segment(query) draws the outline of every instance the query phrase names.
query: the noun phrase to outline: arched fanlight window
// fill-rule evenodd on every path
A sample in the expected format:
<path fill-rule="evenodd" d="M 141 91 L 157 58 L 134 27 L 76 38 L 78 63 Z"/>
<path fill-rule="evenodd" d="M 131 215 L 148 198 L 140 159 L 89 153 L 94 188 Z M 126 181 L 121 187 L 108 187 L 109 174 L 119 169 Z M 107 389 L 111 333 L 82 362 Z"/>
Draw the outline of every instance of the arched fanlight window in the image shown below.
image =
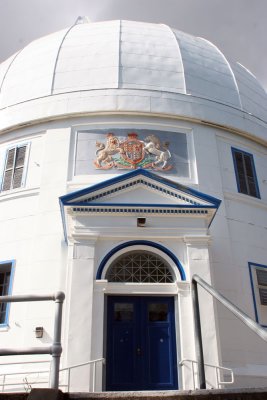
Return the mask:
<path fill-rule="evenodd" d="M 156 254 L 141 250 L 138 250 L 129 252 L 118 257 L 110 266 L 106 274 L 106 279 L 110 282 L 121 282 L 144 283 L 170 283 L 174 282 L 174 278 L 169 266 L 163 258 Z"/>

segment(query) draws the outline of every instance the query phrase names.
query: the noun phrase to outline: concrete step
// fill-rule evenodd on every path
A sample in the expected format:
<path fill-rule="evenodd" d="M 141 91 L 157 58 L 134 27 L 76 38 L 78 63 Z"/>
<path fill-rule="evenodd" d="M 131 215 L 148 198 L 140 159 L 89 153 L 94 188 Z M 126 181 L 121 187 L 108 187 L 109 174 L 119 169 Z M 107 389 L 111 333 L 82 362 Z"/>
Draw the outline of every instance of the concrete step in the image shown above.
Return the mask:
<path fill-rule="evenodd" d="M 267 388 L 262 389 L 250 388 L 248 389 L 225 389 L 182 391 L 178 391 L 134 392 L 114 392 L 92 393 L 70 393 L 65 395 L 68 400 L 73 400 L 77 399 L 82 400 L 129 400 L 267 400 Z"/>
<path fill-rule="evenodd" d="M 33 389 L 30 394 L 22 393 L 14 393 L 10 394 L 4 393 L 0 393 L 0 400 L 73 400 L 77 399 L 82 400 L 139 400 L 267 400 L 267 388 L 251 388 L 247 389 L 225 389 L 182 391 L 170 391 L 138 392 L 113 392 L 91 393 L 63 393 L 60 391 L 49 389 Z"/>
<path fill-rule="evenodd" d="M 28 400 L 28 394 L 24 393 L 0 393 L 0 399 L 3 400 Z"/>

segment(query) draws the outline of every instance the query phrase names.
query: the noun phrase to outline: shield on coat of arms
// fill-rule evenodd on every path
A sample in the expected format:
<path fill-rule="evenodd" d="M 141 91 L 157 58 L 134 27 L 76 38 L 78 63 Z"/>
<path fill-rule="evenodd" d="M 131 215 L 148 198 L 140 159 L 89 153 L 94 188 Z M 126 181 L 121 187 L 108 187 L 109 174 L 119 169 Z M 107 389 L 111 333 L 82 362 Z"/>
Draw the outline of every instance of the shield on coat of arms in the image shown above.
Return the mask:
<path fill-rule="evenodd" d="M 138 140 L 138 135 L 135 133 L 130 133 L 129 132 L 128 137 L 124 142 L 120 144 L 120 148 L 122 149 L 121 156 L 122 158 L 131 164 L 134 165 L 138 164 L 139 162 L 143 160 L 145 155 L 144 144 L 142 141 Z"/>

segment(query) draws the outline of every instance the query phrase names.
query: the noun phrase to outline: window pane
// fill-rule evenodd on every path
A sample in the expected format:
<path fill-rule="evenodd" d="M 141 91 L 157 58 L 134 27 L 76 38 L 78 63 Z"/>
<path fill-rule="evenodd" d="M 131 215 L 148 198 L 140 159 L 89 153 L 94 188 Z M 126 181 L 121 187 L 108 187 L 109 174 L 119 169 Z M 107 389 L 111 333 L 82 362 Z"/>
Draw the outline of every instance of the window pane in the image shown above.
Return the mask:
<path fill-rule="evenodd" d="M 0 296 L 3 296 L 8 294 L 8 291 L 10 279 L 10 272 L 6 272 L 4 273 L 0 273 Z"/>
<path fill-rule="evenodd" d="M 133 304 L 131 303 L 115 303 L 114 306 L 114 321 L 118 322 L 123 321 L 132 321 L 133 319 Z"/>
<path fill-rule="evenodd" d="M 235 152 L 235 156 L 236 164 L 238 172 L 239 173 L 245 174 L 244 173 L 244 167 L 242 153 L 238 152 Z"/>
<path fill-rule="evenodd" d="M 2 190 L 4 191 L 6 190 L 10 190 L 11 188 L 12 180 L 13 170 L 9 170 L 7 171 L 6 171 L 4 175 L 3 182 Z"/>
<path fill-rule="evenodd" d="M 16 147 L 9 150 L 7 154 L 7 159 L 3 179 L 2 189 L 3 191 L 21 187 L 26 154 L 27 146 L 22 146 L 20 147 Z"/>
<path fill-rule="evenodd" d="M 13 148 L 8 151 L 7 160 L 5 169 L 7 170 L 8 169 L 13 168 L 14 164 L 15 150 L 17 149 Z"/>
<path fill-rule="evenodd" d="M 254 176 L 252 162 L 251 156 L 247 155 L 244 155 L 245 166 L 246 168 L 246 173 L 248 177 L 254 178 Z"/>
<path fill-rule="evenodd" d="M 16 160 L 16 169 L 17 167 L 21 167 L 25 164 L 24 163 L 26 152 L 26 146 L 22 146 L 17 149 Z"/>
<path fill-rule="evenodd" d="M 21 187 L 23 172 L 23 168 L 17 168 L 19 169 L 15 169 L 13 179 L 13 188 L 17 188 Z"/>
<path fill-rule="evenodd" d="M 0 296 L 3 296 L 8 295 L 10 280 L 11 271 L 10 273 L 11 267 L 11 265 L 9 265 L 9 270 L 5 272 L 1 272 L 0 275 Z M 6 311 L 7 303 L 0 303 L 0 324 L 3 324 L 5 321 L 6 315 Z M 0 263 L 0 267 L 1 269 L 1 265 Z M 6 269 L 6 264 L 5 267 Z"/>
<path fill-rule="evenodd" d="M 259 192 L 258 190 L 256 177 L 253 159 L 253 154 L 248 154 L 244 152 L 233 149 L 233 154 L 236 172 L 236 177 L 238 185 L 238 192 L 246 194 L 255 197 L 259 197 Z"/>
<path fill-rule="evenodd" d="M 248 178 L 248 182 L 249 192 L 250 195 L 256 197 L 258 196 L 257 192 L 257 188 L 256 184 L 254 180 L 250 178 Z"/>
<path fill-rule="evenodd" d="M 239 177 L 239 188 L 241 193 L 248 194 L 247 186 L 247 182 L 246 181 L 245 176 L 240 174 Z"/>
<path fill-rule="evenodd" d="M 266 286 L 267 286 L 267 269 L 266 271 L 262 269 L 256 269 L 257 280 L 259 285 Z"/>
<path fill-rule="evenodd" d="M 149 321 L 152 322 L 163 321 L 167 321 L 168 317 L 168 304 L 166 303 L 152 303 L 148 304 L 148 311 Z"/>
<path fill-rule="evenodd" d="M 3 324 L 5 322 L 6 310 L 7 303 L 0 303 L 0 324 Z"/>
<path fill-rule="evenodd" d="M 267 289 L 263 289 L 261 287 L 259 290 L 260 300 L 262 305 L 267 305 Z"/>

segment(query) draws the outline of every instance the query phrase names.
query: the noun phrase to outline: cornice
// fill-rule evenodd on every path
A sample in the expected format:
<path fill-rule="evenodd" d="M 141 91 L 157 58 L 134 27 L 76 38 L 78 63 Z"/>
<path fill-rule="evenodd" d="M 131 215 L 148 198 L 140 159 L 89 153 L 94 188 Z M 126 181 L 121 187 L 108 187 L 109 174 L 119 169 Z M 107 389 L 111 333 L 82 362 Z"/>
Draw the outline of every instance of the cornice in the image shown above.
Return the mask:
<path fill-rule="evenodd" d="M 0 130 L 0 135 L 6 133 L 10 132 L 14 130 L 55 121 L 76 119 L 79 118 L 86 118 L 106 116 L 117 116 L 121 117 L 128 116 L 143 117 L 147 117 L 167 119 L 175 121 L 181 121 L 190 122 L 202 125 L 221 130 L 241 136 L 251 140 L 266 147 L 267 145 L 267 141 L 253 134 L 248 131 L 241 129 L 235 127 L 230 125 L 224 125 L 216 123 L 212 121 L 184 115 L 175 115 L 168 113 L 155 113 L 131 111 L 108 111 L 104 112 L 100 111 L 98 112 L 86 112 L 64 113 L 60 115 L 43 117 L 44 118 L 38 118 L 25 122 L 14 124 Z M 260 121 L 262 124 L 266 125 L 266 122 Z M 0 116 L 2 112 L 6 110 L 0 110 Z M 250 117 L 252 115 L 247 115 Z"/>
<path fill-rule="evenodd" d="M 187 246 L 204 245 L 206 246 L 210 244 L 212 240 L 211 236 L 209 235 L 195 235 L 191 236 L 184 236 L 183 241 Z"/>

